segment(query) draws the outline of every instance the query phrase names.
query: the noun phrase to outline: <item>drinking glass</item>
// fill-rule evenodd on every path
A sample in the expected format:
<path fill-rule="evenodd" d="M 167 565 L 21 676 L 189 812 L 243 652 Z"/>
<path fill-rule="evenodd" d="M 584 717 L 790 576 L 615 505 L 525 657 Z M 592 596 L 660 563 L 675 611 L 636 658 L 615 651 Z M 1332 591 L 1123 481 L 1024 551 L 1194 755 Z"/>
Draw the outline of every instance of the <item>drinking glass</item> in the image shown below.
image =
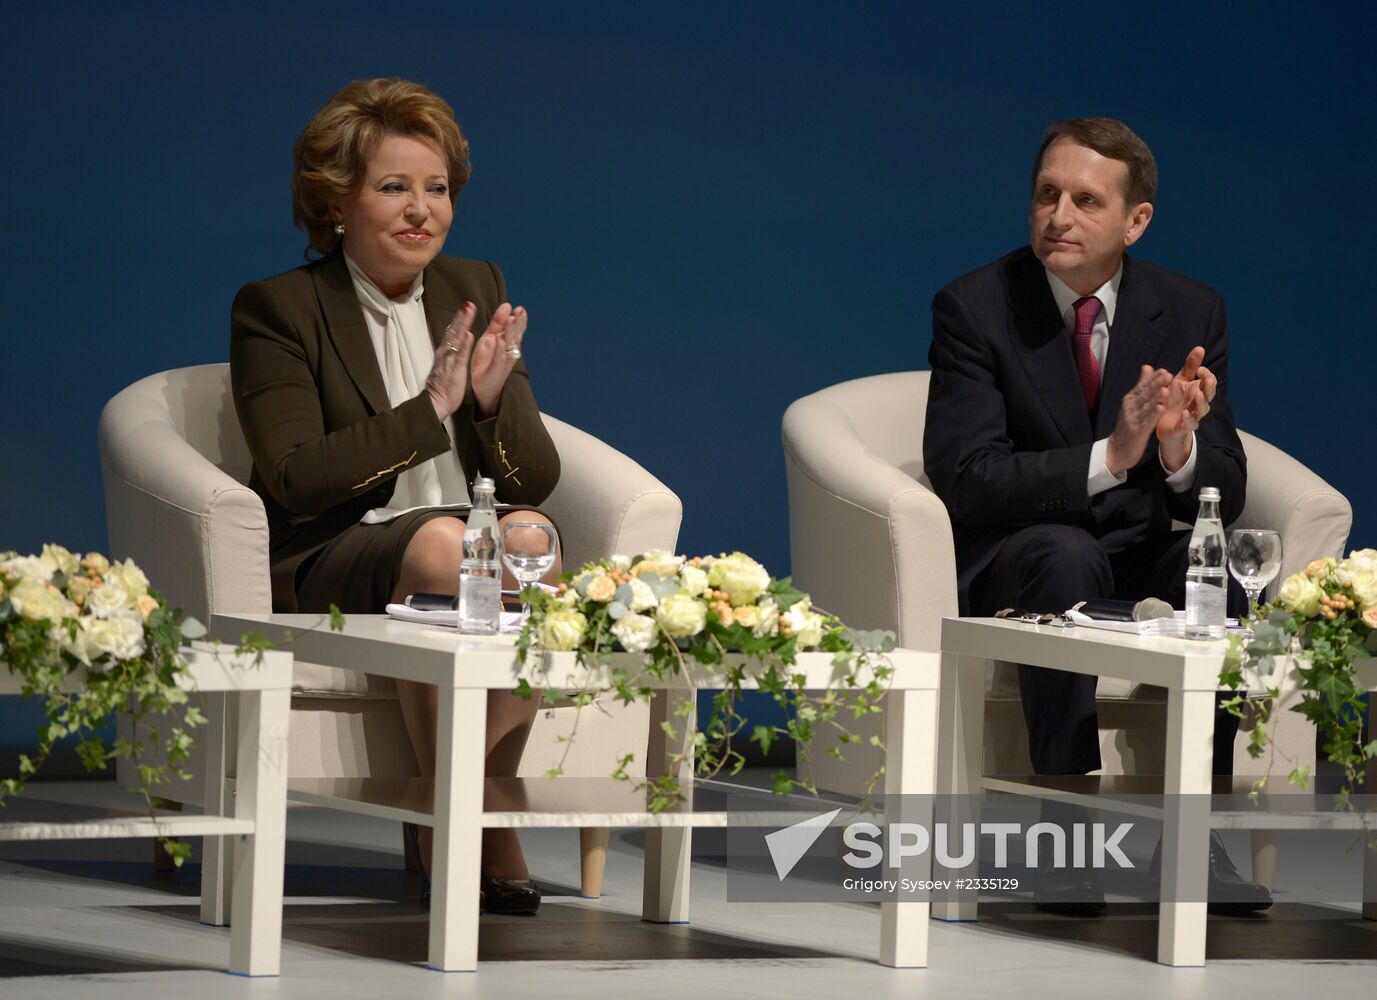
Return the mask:
<path fill-rule="evenodd" d="M 522 624 L 530 617 L 530 604 L 524 597 L 525 589 L 546 574 L 554 564 L 557 554 L 558 538 L 554 528 L 550 523 L 531 521 L 509 520 L 504 523 L 502 530 L 502 560 L 518 582 L 523 593 Z"/>
<path fill-rule="evenodd" d="M 1280 537 L 1275 531 L 1262 529 L 1237 529 L 1232 532 L 1228 547 L 1228 560 L 1229 570 L 1248 595 L 1250 617 L 1256 610 L 1260 595 L 1279 572 L 1282 559 L 1282 547 Z"/>

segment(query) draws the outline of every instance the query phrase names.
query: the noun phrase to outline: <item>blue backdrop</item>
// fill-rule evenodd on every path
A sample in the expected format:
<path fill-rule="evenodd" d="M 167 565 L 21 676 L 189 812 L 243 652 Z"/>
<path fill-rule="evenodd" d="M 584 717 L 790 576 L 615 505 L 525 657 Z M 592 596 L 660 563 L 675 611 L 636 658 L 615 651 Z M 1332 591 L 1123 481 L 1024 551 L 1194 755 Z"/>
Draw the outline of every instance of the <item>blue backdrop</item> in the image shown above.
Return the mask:
<path fill-rule="evenodd" d="M 627 451 L 684 498 L 683 552 L 745 548 L 782 574 L 789 566 L 779 419 L 790 400 L 842 379 L 926 366 L 932 293 L 948 280 L 1024 242 L 1029 162 L 1042 128 L 1054 118 L 1098 113 L 1126 119 L 1153 147 L 1163 175 L 1155 219 L 1137 254 L 1193 275 L 1225 293 L 1233 335 L 1232 390 L 1240 425 L 1300 457 L 1354 502 L 1356 542 L 1377 545 L 1369 304 L 1374 165 L 1372 6 L 1328 5 L 1323 18 L 1306 18 L 1292 5 L 1101 5 L 1093 17 L 1036 4 L 597 4 L 293 5 L 51 4 L 26 9 L 0 2 L 0 78 L 5 92 L 1 262 L 4 344 L 0 370 L 0 547 L 31 551 L 51 539 L 78 550 L 106 546 L 95 428 L 100 408 L 119 388 L 152 371 L 227 358 L 228 305 L 241 283 L 298 265 L 305 239 L 290 226 L 290 146 L 301 126 L 331 93 L 350 78 L 399 74 L 428 84 L 452 102 L 473 146 L 474 177 L 461 194 L 447 253 L 497 260 L 533 318 L 526 348 L 542 407 Z"/>

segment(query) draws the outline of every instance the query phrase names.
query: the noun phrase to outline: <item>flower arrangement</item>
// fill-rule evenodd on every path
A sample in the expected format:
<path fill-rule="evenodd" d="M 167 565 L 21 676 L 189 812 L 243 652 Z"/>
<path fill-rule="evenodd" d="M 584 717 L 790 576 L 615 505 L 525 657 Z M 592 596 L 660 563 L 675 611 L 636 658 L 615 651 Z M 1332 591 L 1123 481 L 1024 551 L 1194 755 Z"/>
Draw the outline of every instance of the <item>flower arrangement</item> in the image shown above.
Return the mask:
<path fill-rule="evenodd" d="M 19 756 L 19 776 L 0 780 L 0 805 L 41 768 L 60 739 L 76 736 L 76 753 L 88 771 L 104 769 L 109 758 L 129 758 L 136 764 L 140 792 L 151 809 L 155 804 L 152 787 L 186 775 L 182 768 L 193 746 L 192 730 L 206 721 L 182 685 L 188 667 L 179 652 L 184 641 L 205 636 L 205 628 L 192 618 L 182 620 L 150 586 L 147 577 L 133 561 L 113 562 L 97 552 L 79 557 L 61 546 L 49 544 L 35 557 L 0 551 L 0 664 L 22 679 L 24 696 L 42 696 L 46 702 L 46 725 L 39 730 L 36 754 Z M 134 739 L 117 738 L 108 750 L 99 732 L 106 718 L 116 711 L 130 711 L 134 721 Z M 190 855 L 190 845 L 166 839 L 162 843 L 178 866 Z M 163 750 L 164 764 L 143 763 L 144 736 Z M 171 726 L 161 733 L 146 722 L 152 717 L 168 717 Z M 85 670 L 85 682 L 74 686 L 70 676 L 78 669 Z"/>
<path fill-rule="evenodd" d="M 1259 677 L 1274 682 L 1264 695 L 1237 695 L 1226 704 L 1237 715 L 1249 707 L 1258 718 L 1248 752 L 1257 759 L 1270 743 L 1267 725 L 1280 693 L 1280 670 L 1288 658 L 1294 662 L 1302 697 L 1296 708 L 1317 726 L 1327 759 L 1343 768 L 1344 781 L 1339 794 L 1340 803 L 1346 805 L 1367 760 L 1377 757 L 1377 739 L 1362 744 L 1363 693 L 1356 684 L 1353 663 L 1377 654 L 1377 549 L 1352 551 L 1347 559 L 1321 558 L 1283 581 L 1276 600 L 1257 608 L 1249 618 L 1254 631 L 1250 639 L 1232 635 L 1220 683 L 1233 690 L 1244 686 L 1244 670 L 1255 670 Z M 1308 787 L 1309 768 L 1298 767 L 1291 770 L 1288 780 L 1302 787 Z"/>
<path fill-rule="evenodd" d="M 641 668 L 660 678 L 684 674 L 687 661 L 722 666 L 722 688 L 713 696 L 711 722 L 691 739 L 695 775 L 712 778 L 728 765 L 733 775 L 746 763 L 743 755 L 732 747 L 732 738 L 746 726 L 734 710 L 748 670 L 756 685 L 792 714 L 786 727 L 755 725 L 748 738 L 766 751 L 782 735 L 793 737 L 806 755 L 819 726 L 836 735 L 826 752 L 844 761 L 844 747 L 862 738 L 845 730 L 844 719 L 880 712 L 892 669 L 883 655 L 894 648 L 894 633 L 854 631 L 812 605 L 808 595 L 795 588 L 789 578 L 773 579 L 762 565 L 742 552 L 693 558 L 656 549 L 634 557 L 619 555 L 586 564 L 565 576 L 556 593 L 529 587 L 523 595 L 533 609 L 518 641 L 518 661 L 524 665 L 533 651 L 575 651 L 580 664 L 608 663 L 614 652 L 640 654 Z M 802 677 L 788 673 L 799 651 L 832 652 L 843 686 L 854 691 L 829 690 L 816 697 L 802 689 Z M 612 670 L 613 691 L 624 704 L 652 696 L 631 671 Z M 652 812 L 674 805 L 681 799 L 676 778 L 666 777 L 647 782 Z M 800 788 L 815 792 L 804 758 L 803 779 L 779 771 L 773 779 L 776 792 Z M 577 705 L 588 704 L 597 693 L 583 690 L 575 698 Z M 523 679 L 517 693 L 529 698 L 534 692 Z M 627 756 L 612 776 L 626 779 Z M 741 665 L 726 664 L 729 654 L 743 654 Z M 883 773 L 883 767 L 869 779 L 872 787 Z"/>

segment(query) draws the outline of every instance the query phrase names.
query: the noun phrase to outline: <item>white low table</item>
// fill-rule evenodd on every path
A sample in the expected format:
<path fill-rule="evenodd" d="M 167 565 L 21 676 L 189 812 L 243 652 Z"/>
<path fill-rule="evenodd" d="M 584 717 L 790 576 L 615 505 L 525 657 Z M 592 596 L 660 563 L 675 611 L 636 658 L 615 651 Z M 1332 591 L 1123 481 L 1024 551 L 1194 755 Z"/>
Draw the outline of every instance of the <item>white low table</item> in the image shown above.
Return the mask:
<path fill-rule="evenodd" d="M 991 662 L 1020 663 L 1161 686 L 1167 689 L 1166 770 L 1162 791 L 1166 796 L 1207 795 L 1212 791 L 1213 728 L 1225 642 L 1142 637 L 1093 628 L 1043 626 L 986 618 L 944 618 L 942 624 L 941 737 L 939 755 L 939 793 L 961 796 L 986 790 L 1055 798 L 1094 808 L 1095 796 L 1057 790 L 1052 784 L 985 777 L 982 769 L 985 680 Z M 1208 861 L 1207 831 L 1183 810 L 1147 810 L 1163 820 L 1161 885 L 1163 897 L 1158 932 L 1158 962 L 1176 967 L 1205 965 L 1207 902 L 1192 899 L 1192 888 L 1206 884 Z M 975 897 L 935 905 L 934 916 L 947 920 L 975 920 Z M 1365 867 L 1364 916 L 1377 918 L 1377 865 L 1369 858 Z M 1357 663 L 1360 684 L 1369 691 L 1377 690 L 1377 659 Z M 1210 826 L 1253 826 L 1246 817 L 1211 817 Z M 1125 791 L 1147 791 L 1142 783 L 1120 783 Z M 1282 694 L 1294 690 L 1294 682 L 1282 682 Z"/>
<path fill-rule="evenodd" d="M 190 676 L 189 691 L 222 692 L 238 698 L 238 789 L 227 814 L 187 815 L 169 812 L 107 813 L 72 822 L 0 822 L 0 841 L 32 841 L 153 837 L 203 837 L 208 850 L 224 836 L 233 836 L 235 877 L 232 889 L 235 912 L 245 915 L 231 929 L 229 972 L 249 976 L 279 975 L 281 941 L 287 759 L 287 731 L 293 656 L 283 651 L 266 653 L 260 666 L 227 650 L 213 651 L 199 647 L 185 652 Z M 208 792 L 223 786 L 223 746 L 209 749 L 212 763 L 201 778 Z M 0 667 L 0 696 L 21 694 L 19 679 Z M 72 674 L 70 690 L 80 690 L 83 673 Z M 209 726 L 197 731 L 198 740 L 208 735 Z"/>
<path fill-rule="evenodd" d="M 512 689 L 522 676 L 535 687 L 579 689 L 592 680 L 606 686 L 606 670 L 584 671 L 570 652 L 548 655 L 548 673 L 534 656 L 523 670 L 516 665 L 514 639 L 465 637 L 452 630 L 396 621 L 380 615 L 348 615 L 342 633 L 324 629 L 318 615 L 214 615 L 211 634 L 232 642 L 243 632 L 259 630 L 276 642 L 293 633 L 292 649 L 298 660 L 438 686 L 439 706 L 435 780 L 317 779 L 289 782 L 291 799 L 435 827 L 428 965 L 439 971 L 475 971 L 477 966 L 479 863 L 483 827 L 643 827 L 646 831 L 643 919 L 668 923 L 688 922 L 692 827 L 728 825 L 725 809 L 694 809 L 694 784 L 681 782 L 688 801 L 678 807 L 652 814 L 627 783 L 608 779 L 485 779 L 482 772 L 487 691 Z M 935 787 L 938 655 L 897 649 L 889 658 L 895 670 L 886 713 L 889 762 L 885 794 L 931 794 Z M 676 741 L 669 740 L 659 723 L 677 718 L 686 701 L 691 711 L 695 688 L 721 688 L 722 668 L 691 664 L 692 688 L 681 677 L 665 682 L 646 675 L 644 685 L 656 688 L 650 723 L 647 775 L 671 774 L 671 757 L 689 752 L 684 725 Z M 880 961 L 895 968 L 927 965 L 928 902 L 882 903 Z M 826 689 L 837 677 L 830 653 L 800 654 L 795 671 L 806 674 L 808 688 Z M 640 658 L 618 653 L 613 664 L 632 668 Z"/>

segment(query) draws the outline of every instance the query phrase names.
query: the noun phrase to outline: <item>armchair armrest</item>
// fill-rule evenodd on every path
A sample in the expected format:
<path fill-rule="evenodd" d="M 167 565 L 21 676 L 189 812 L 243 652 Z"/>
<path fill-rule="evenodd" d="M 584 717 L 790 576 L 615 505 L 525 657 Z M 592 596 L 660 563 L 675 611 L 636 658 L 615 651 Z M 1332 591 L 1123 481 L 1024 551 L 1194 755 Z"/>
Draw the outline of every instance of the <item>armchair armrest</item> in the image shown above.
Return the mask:
<path fill-rule="evenodd" d="M 878 456 L 862 441 L 847 413 L 834 402 L 816 395 L 796 401 L 785 413 L 782 428 L 788 483 L 790 546 L 794 578 L 820 606 L 858 627 L 893 628 L 905 648 L 937 650 L 942 616 L 957 614 L 954 546 L 949 517 L 940 499 L 925 485 Z"/>
<path fill-rule="evenodd" d="M 186 442 L 170 424 L 140 412 L 138 401 L 116 396 L 101 414 L 99 435 L 111 556 L 133 558 L 174 605 L 205 622 L 210 610 L 254 612 L 271 610 L 267 519 L 260 497 L 212 464 Z"/>
<path fill-rule="evenodd" d="M 1352 508 L 1344 496 L 1300 462 L 1274 446 L 1250 434 L 1240 432 L 1248 463 L 1247 503 L 1236 525 L 1240 527 L 1270 528 L 1280 533 L 1283 545 L 1283 563 L 1279 579 L 1298 571 L 1315 558 L 1340 555 L 1347 541 L 1352 522 Z"/>
<path fill-rule="evenodd" d="M 551 416 L 541 414 L 560 456 L 562 477 L 543 507 L 561 530 L 564 566 L 571 569 L 587 561 L 615 554 L 633 555 L 654 548 L 674 551 L 682 517 L 682 503 L 672 491 L 632 459 L 593 436 Z"/>

